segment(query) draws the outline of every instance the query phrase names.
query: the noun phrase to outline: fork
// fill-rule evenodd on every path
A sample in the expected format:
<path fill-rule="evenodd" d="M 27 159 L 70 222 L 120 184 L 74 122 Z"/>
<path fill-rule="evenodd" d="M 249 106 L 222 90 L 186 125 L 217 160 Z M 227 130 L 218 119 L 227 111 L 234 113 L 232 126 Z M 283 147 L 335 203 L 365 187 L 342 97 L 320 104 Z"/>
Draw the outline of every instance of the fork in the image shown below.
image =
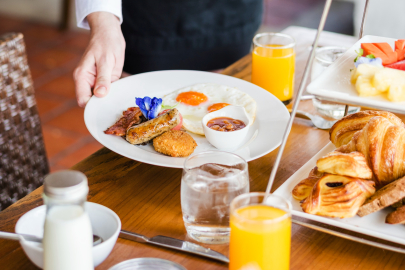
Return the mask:
<path fill-rule="evenodd" d="M 319 116 L 308 113 L 303 111 L 297 110 L 296 115 L 298 117 L 305 119 L 311 120 L 313 124 L 316 128 L 323 129 L 329 129 L 335 124 L 336 120 L 334 121 L 330 121 L 323 118 Z M 290 114 L 291 113 L 291 109 L 289 109 Z"/>

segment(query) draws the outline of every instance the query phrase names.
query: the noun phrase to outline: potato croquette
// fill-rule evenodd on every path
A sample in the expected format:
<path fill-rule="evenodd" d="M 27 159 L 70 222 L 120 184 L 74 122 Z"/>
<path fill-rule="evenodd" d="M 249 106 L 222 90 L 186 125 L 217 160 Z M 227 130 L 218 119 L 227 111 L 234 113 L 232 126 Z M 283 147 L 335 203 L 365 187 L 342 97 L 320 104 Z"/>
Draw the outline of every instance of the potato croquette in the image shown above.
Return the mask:
<path fill-rule="evenodd" d="M 176 157 L 184 157 L 188 156 L 193 153 L 197 145 L 195 141 L 190 135 L 185 132 L 178 130 L 170 130 L 157 137 L 153 141 L 153 146 L 156 151 L 169 156 Z"/>

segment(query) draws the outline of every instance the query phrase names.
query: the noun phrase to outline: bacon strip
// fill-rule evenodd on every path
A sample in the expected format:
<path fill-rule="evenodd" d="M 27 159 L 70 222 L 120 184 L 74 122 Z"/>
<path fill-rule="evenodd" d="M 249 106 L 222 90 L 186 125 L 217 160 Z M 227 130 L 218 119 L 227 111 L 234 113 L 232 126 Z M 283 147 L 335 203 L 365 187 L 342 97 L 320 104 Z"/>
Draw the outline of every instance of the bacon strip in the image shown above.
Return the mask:
<path fill-rule="evenodd" d="M 129 108 L 123 112 L 123 116 L 112 126 L 105 131 L 104 132 L 105 134 L 109 134 L 119 136 L 125 136 L 126 134 L 127 129 L 136 124 L 140 124 L 142 121 L 142 113 L 139 107 L 131 107 Z"/>

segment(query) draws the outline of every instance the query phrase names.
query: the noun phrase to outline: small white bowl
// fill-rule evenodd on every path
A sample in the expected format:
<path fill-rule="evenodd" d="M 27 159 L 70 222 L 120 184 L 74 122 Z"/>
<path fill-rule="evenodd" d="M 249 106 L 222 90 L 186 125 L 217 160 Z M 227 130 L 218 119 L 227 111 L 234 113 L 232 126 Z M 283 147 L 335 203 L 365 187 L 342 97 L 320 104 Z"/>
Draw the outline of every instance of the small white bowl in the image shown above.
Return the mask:
<path fill-rule="evenodd" d="M 220 150 L 227 151 L 232 151 L 238 149 L 241 145 L 245 138 L 248 133 L 249 129 L 251 125 L 251 122 L 243 106 L 235 106 L 229 105 L 219 110 L 212 112 L 208 114 L 203 117 L 202 122 L 204 133 L 207 140 L 215 147 Z M 223 132 L 211 129 L 206 125 L 210 120 L 219 117 L 227 117 L 243 121 L 246 126 L 239 130 L 228 132 Z"/>
<path fill-rule="evenodd" d="M 93 247 L 93 258 L 94 266 L 97 266 L 103 262 L 108 256 L 112 250 L 116 242 L 121 229 L 121 222 L 117 214 L 110 209 L 102 205 L 90 202 L 86 202 L 85 207 L 90 219 L 92 226 L 93 234 L 100 236 L 103 240 L 103 242 Z M 15 228 L 16 233 L 33 235 L 42 238 L 44 231 L 44 225 L 46 213 L 46 206 L 42 205 L 29 211 L 22 216 L 18 221 Z M 20 243 L 24 251 L 30 260 L 38 267 L 42 269 L 43 267 L 43 251 L 42 244 L 21 240 Z"/>

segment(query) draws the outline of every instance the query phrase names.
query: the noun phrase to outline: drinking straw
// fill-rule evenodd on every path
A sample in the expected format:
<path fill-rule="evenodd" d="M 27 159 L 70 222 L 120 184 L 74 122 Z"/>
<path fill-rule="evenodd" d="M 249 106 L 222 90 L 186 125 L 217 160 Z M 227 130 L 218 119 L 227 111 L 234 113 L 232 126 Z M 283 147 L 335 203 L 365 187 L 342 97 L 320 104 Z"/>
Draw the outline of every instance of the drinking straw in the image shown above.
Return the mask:
<path fill-rule="evenodd" d="M 291 115 L 284 133 L 280 147 L 273 167 L 271 173 L 268 184 L 266 190 L 266 195 L 264 199 L 265 202 L 268 195 L 269 195 L 277 172 L 280 162 L 287 140 L 290 133 L 291 129 L 302 94 L 304 90 L 309 73 L 310 68 L 312 65 L 315 56 L 315 52 L 318 45 L 318 41 L 321 33 L 323 29 L 328 15 L 332 0 L 326 0 L 323 12 L 317 32 L 311 51 L 300 85 L 292 110 Z"/>

